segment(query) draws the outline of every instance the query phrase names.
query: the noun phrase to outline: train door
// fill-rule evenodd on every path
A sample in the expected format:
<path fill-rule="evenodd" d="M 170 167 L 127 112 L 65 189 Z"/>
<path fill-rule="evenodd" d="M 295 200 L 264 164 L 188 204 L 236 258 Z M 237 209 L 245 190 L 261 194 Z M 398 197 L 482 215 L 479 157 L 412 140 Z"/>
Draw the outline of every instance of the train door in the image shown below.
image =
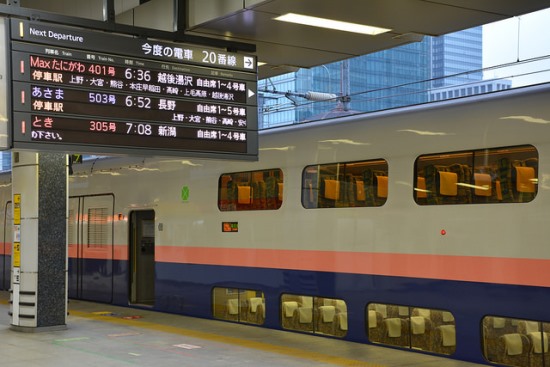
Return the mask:
<path fill-rule="evenodd" d="M 68 246 L 68 289 L 69 297 L 109 303 L 113 301 L 114 265 L 114 248 L 113 237 L 114 225 L 113 221 L 114 209 L 114 195 L 109 194 L 69 197 Z"/>
<path fill-rule="evenodd" d="M 153 306 L 155 299 L 155 214 L 154 210 L 144 210 L 142 211 L 133 211 L 130 215 L 130 239 L 129 243 L 130 277 L 130 282 L 129 286 L 130 290 L 130 303 L 148 306 Z"/>

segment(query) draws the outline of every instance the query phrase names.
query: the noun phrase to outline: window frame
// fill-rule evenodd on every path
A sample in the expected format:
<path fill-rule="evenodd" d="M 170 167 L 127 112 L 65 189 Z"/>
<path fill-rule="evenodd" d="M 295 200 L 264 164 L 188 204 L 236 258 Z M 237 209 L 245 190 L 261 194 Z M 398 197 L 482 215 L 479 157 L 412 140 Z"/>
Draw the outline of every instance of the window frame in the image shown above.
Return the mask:
<path fill-rule="evenodd" d="M 281 168 L 266 169 L 247 171 L 223 173 L 219 176 L 218 183 L 218 193 L 217 202 L 218 210 L 222 212 L 266 210 L 279 210 L 283 202 L 284 178 L 284 174 Z"/>
<path fill-rule="evenodd" d="M 360 208 L 369 207 L 382 207 L 386 202 L 389 194 L 388 185 L 388 175 L 389 165 L 386 159 L 382 158 L 374 159 L 316 164 L 305 166 L 302 171 L 301 186 L 301 204 L 304 209 Z"/>
<path fill-rule="evenodd" d="M 533 201 L 538 193 L 539 161 L 539 153 L 536 147 L 530 144 L 522 145 L 476 149 L 438 153 L 422 154 L 417 157 L 414 164 L 413 199 L 417 205 L 422 206 L 445 205 L 519 203 L 527 203 Z"/>

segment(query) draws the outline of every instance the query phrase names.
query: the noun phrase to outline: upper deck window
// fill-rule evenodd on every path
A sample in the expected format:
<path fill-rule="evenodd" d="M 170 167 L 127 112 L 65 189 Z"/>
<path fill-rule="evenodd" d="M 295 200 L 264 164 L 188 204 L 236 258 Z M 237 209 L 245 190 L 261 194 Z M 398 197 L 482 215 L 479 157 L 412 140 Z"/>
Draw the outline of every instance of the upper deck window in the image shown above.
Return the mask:
<path fill-rule="evenodd" d="M 417 158 L 415 166 L 415 174 L 414 197 L 416 202 L 421 205 L 468 204 L 485 203 L 516 203 L 532 201 L 538 192 L 538 153 L 534 146 L 528 145 L 519 146 L 423 155 Z"/>
<path fill-rule="evenodd" d="M 305 167 L 302 174 L 302 206 L 307 209 L 321 208 L 382 206 L 386 202 L 388 194 L 388 163 L 382 159 L 373 160 L 315 165 Z"/>
<path fill-rule="evenodd" d="M 279 209 L 282 204 L 283 196 L 283 174 L 281 169 L 268 169 L 263 170 L 222 174 L 219 179 L 218 192 L 218 206 L 221 211 L 265 210 L 274 210 Z"/>

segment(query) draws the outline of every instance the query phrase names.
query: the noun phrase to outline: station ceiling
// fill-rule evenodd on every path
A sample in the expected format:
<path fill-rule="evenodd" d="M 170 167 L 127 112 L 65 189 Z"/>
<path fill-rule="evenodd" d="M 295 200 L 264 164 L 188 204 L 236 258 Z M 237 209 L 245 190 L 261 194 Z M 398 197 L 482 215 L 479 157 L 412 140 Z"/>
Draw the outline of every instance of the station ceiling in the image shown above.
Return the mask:
<path fill-rule="evenodd" d="M 266 64 L 258 68 L 260 79 L 358 56 L 421 40 L 425 36 L 437 36 L 521 15 L 550 7 L 550 0 L 346 0 L 149 0 L 115 0 L 116 21 L 137 26 L 148 27 L 173 31 L 176 24 L 185 26 L 185 34 L 251 44 L 255 45 L 258 60 Z M 375 36 L 365 35 L 282 22 L 274 18 L 288 13 L 294 13 L 386 28 L 391 30 Z M 86 17 L 96 13 L 101 17 L 107 0 L 20 0 L 21 6 L 79 16 L 79 12 L 85 12 Z M 183 22 L 177 18 L 185 17 Z"/>

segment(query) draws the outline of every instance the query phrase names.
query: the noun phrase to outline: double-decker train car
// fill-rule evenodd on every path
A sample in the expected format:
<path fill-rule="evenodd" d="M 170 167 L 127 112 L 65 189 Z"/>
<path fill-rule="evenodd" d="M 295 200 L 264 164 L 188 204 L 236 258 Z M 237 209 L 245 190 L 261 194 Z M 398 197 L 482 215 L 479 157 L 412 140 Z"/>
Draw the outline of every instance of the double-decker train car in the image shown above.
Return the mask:
<path fill-rule="evenodd" d="M 169 158 L 116 158 L 89 160 L 74 166 L 70 181 L 68 241 L 69 297 L 229 321 L 436 354 L 469 361 L 520 366 L 550 366 L 547 337 L 550 330 L 550 102 L 550 86 L 540 85 L 484 95 L 262 131 L 259 160 L 254 162 Z M 4 213 L 1 287 L 9 289 L 11 231 L 10 176 L 0 176 Z"/>

